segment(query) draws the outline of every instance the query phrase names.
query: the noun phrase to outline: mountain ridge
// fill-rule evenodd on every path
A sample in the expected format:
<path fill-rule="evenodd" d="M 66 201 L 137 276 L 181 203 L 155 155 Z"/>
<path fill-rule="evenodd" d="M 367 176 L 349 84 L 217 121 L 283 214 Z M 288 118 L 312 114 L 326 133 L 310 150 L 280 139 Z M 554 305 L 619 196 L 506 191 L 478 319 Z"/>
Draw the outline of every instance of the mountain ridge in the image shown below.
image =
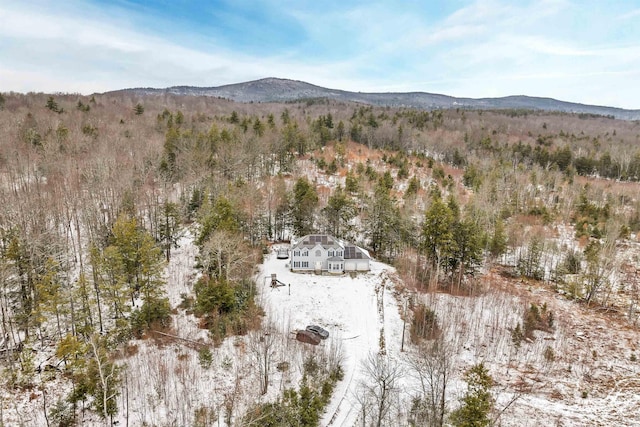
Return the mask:
<path fill-rule="evenodd" d="M 327 88 L 296 80 L 269 77 L 262 79 L 213 87 L 175 86 L 164 88 L 133 88 L 114 91 L 108 93 L 120 92 L 133 93 L 139 96 L 146 96 L 158 94 L 169 94 L 183 96 L 209 96 L 225 98 L 239 102 L 288 102 L 307 99 L 324 98 L 341 101 L 362 103 L 380 106 L 415 108 L 428 110 L 457 108 L 472 109 L 522 109 L 608 116 L 626 120 L 640 120 L 640 110 L 633 110 L 614 107 L 584 104 L 559 100 L 547 97 L 535 97 L 524 95 L 515 95 L 491 98 L 479 98 L 457 97 L 441 94 L 417 91 L 407 92 L 354 92 Z"/>

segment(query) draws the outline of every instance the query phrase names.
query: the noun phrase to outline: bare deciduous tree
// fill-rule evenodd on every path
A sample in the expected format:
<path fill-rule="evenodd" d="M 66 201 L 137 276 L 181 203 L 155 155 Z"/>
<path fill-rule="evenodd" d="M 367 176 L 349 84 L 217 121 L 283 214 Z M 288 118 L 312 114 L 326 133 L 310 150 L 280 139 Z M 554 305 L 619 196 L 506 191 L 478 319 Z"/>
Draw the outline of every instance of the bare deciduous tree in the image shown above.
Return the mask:
<path fill-rule="evenodd" d="M 397 425 L 397 420 L 390 419 L 391 411 L 400 391 L 399 382 L 404 373 L 400 366 L 394 361 L 382 355 L 371 353 L 363 363 L 362 368 L 365 378 L 360 385 L 360 392 L 361 414 L 363 425 L 371 425 L 376 427 L 380 427 L 388 425 Z"/>
<path fill-rule="evenodd" d="M 270 372 L 272 360 L 276 352 L 277 333 L 273 325 L 267 324 L 267 326 L 261 330 L 250 332 L 248 339 L 248 346 L 254 360 L 258 368 L 260 385 L 262 394 L 266 394 L 268 390 L 270 376 Z"/>
<path fill-rule="evenodd" d="M 94 397 L 100 401 L 96 406 L 102 410 L 102 415 L 106 426 L 112 425 L 113 421 L 112 417 L 117 413 L 117 404 L 115 399 L 118 394 L 117 386 L 118 384 L 118 372 L 116 364 L 110 361 L 103 346 L 99 341 L 98 337 L 94 336 L 89 342 L 91 348 L 91 352 L 95 365 L 98 383 L 96 389 L 96 393 Z"/>
<path fill-rule="evenodd" d="M 446 411 L 446 393 L 453 367 L 453 350 L 443 339 L 436 339 L 419 346 L 416 352 L 411 355 L 409 360 L 412 375 L 416 377 L 420 386 L 419 394 L 413 403 L 410 416 L 414 425 L 434 427 L 443 427 Z"/>
<path fill-rule="evenodd" d="M 239 234 L 223 230 L 216 230 L 206 241 L 201 252 L 201 261 L 204 270 L 209 272 L 216 277 L 228 281 L 241 280 L 250 277 L 252 271 L 252 266 L 256 264 L 253 250 L 248 246 Z"/>

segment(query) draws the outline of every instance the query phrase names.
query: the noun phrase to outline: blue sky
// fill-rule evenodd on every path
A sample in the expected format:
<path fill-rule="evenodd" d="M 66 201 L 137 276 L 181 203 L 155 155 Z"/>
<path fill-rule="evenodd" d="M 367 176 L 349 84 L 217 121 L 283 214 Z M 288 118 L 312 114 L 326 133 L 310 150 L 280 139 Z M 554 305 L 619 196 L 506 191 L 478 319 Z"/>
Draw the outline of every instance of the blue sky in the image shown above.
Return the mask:
<path fill-rule="evenodd" d="M 174 0 L 82 0 L 0 0 L 0 91 L 29 91 L 90 93 L 132 87 L 164 87 L 176 85 L 215 86 L 268 77 L 292 78 L 331 88 L 366 92 L 421 91 L 476 98 L 515 95 L 545 96 L 575 102 L 640 109 L 640 0 L 597 1 L 593 0 L 543 0 L 534 1 L 468 0 L 343 1 L 327 0 L 220 0 L 198 1 Z"/>

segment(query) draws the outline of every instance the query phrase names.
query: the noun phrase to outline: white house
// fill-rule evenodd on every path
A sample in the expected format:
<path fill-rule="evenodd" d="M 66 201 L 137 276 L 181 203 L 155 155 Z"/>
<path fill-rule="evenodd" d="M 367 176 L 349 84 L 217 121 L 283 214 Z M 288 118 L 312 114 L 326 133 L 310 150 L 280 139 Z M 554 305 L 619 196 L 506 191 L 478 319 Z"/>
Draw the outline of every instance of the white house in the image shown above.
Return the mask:
<path fill-rule="evenodd" d="M 369 271 L 369 265 L 370 257 L 366 251 L 350 243 L 339 240 L 332 236 L 324 234 L 314 234 L 302 237 L 292 245 L 290 252 L 290 267 L 292 271 L 303 271 L 326 272 L 337 274 L 352 271 Z"/>

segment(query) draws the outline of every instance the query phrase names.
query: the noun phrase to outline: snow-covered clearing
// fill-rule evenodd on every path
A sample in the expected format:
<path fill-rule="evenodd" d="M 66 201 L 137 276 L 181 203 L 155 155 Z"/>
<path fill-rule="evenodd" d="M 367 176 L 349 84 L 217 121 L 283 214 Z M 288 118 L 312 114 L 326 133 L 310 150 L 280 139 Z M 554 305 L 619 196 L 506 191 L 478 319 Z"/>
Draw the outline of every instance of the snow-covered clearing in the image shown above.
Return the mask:
<path fill-rule="evenodd" d="M 638 350 L 638 332 L 612 320 L 607 327 L 607 317 L 571 301 L 535 282 L 520 282 L 490 273 L 481 279 L 484 290 L 475 296 L 458 296 L 442 293 L 432 293 L 416 297 L 437 313 L 444 340 L 455 349 L 451 363 L 451 382 L 447 391 L 447 409 L 454 409 L 466 386 L 461 380 L 463 372 L 475 363 L 484 362 L 495 381 L 493 392 L 498 410 L 506 409 L 499 420 L 503 426 L 574 425 L 640 425 L 639 364 L 633 356 Z M 352 426 L 359 423 L 360 403 L 357 398 L 360 383 L 370 382 L 362 368 L 369 354 L 381 352 L 380 343 L 384 342 L 384 355 L 400 366 L 402 371 L 399 399 L 396 405 L 397 425 L 406 425 L 406 415 L 419 386 L 408 360 L 416 350 L 409 342 L 407 323 L 404 352 L 401 347 L 405 293 L 399 292 L 404 286 L 392 267 L 373 261 L 371 273 L 335 276 L 291 273 L 287 268 L 287 260 L 279 260 L 272 254 L 266 257 L 262 269 L 262 302 L 268 309 L 268 315 L 285 334 L 310 324 L 318 324 L 330 331 L 332 340 L 338 341 L 342 350 L 345 378 L 338 387 L 320 425 Z M 548 305 L 555 315 L 555 328 L 550 332 L 535 331 L 536 339 L 516 349 L 510 333 L 531 303 Z M 269 286 L 271 273 L 288 286 L 273 288 Z"/>
<path fill-rule="evenodd" d="M 194 266 L 197 253 L 191 233 L 184 234 L 167 267 L 167 294 L 175 311 L 170 335 L 131 341 L 119 358 L 123 375 L 118 398 L 118 425 L 142 426 L 194 425 L 196 420 L 204 425 L 241 425 L 243 415 L 251 406 L 275 400 L 284 389 L 298 387 L 305 358 L 312 354 L 320 359 L 339 356 L 344 373 L 320 422 L 320 426 L 360 426 L 362 384 L 372 382 L 362 367 L 372 353 L 380 356 L 402 368 L 389 425 L 405 426 L 412 399 L 419 391 L 416 375 L 408 360 L 418 351 L 409 341 L 409 320 L 405 326 L 402 317 L 407 299 L 422 302 L 436 313 L 443 340 L 454 349 L 450 363 L 450 380 L 446 395 L 447 411 L 454 409 L 466 388 L 461 376 L 473 363 L 484 362 L 495 381 L 493 391 L 499 411 L 514 400 L 499 419 L 502 426 L 562 425 L 567 426 L 602 425 L 640 426 L 640 372 L 638 331 L 614 315 L 570 301 L 538 282 L 529 282 L 506 278 L 490 271 L 480 279 L 483 290 L 474 296 L 459 296 L 442 293 L 410 295 L 392 267 L 372 260 L 370 272 L 335 276 L 291 273 L 287 267 L 288 260 L 277 259 L 275 244 L 256 272 L 257 301 L 265 310 L 263 325 L 275 341 L 270 356 L 268 392 L 260 393 L 260 371 L 256 346 L 266 338 L 264 330 L 226 339 L 215 348 L 206 330 L 198 328 L 198 319 L 179 307 L 183 294 L 191 295 L 198 273 Z M 41 387 L 45 388 L 48 407 L 71 392 L 71 386 L 60 374 L 41 372 L 36 381 L 37 388 L 16 394 L 2 389 L 3 420 L 6 425 L 46 425 Z M 521 320 L 529 303 L 546 304 L 554 312 L 555 328 L 550 332 L 535 331 L 536 339 L 514 348 L 510 330 Z M 330 337 L 317 346 L 296 342 L 294 332 L 313 323 L 330 331 Z M 36 366 L 54 362 L 52 348 L 39 348 L 35 356 Z M 105 423 L 88 411 L 78 420 L 80 425 L 95 426 Z M 211 350 L 211 363 L 202 363 L 200 355 L 202 348 Z M 271 287 L 271 273 L 286 286 Z M 401 352 L 403 329 L 406 325 L 405 350 Z"/>
<path fill-rule="evenodd" d="M 393 294 L 392 268 L 378 262 L 371 261 L 371 272 L 336 276 L 292 273 L 287 269 L 288 260 L 280 260 L 272 253 L 266 258 L 262 268 L 261 280 L 263 287 L 261 298 L 268 311 L 268 317 L 286 334 L 293 337 L 292 331 L 305 328 L 308 324 L 318 324 L 329 331 L 332 344 L 324 342 L 320 345 L 333 345 L 341 348 L 343 356 L 344 379 L 338 386 L 322 421 L 321 425 L 352 426 L 358 417 L 358 410 L 355 398 L 358 386 L 362 381 L 366 381 L 361 368 L 370 353 L 380 352 L 380 343 L 384 342 L 385 349 L 390 355 L 400 351 L 402 322 L 397 301 Z M 275 288 L 270 287 L 270 274 L 276 274 L 278 280 L 288 285 Z"/>
<path fill-rule="evenodd" d="M 370 354 L 380 354 L 402 367 L 398 402 L 395 406 L 397 425 L 405 425 L 411 398 L 418 392 L 417 381 L 407 360 L 417 350 L 409 342 L 409 323 L 406 327 L 405 350 L 401 353 L 404 304 L 408 294 L 399 292 L 404 286 L 392 267 L 372 260 L 370 272 L 337 276 L 291 273 L 287 267 L 289 260 L 276 259 L 277 244 L 264 259 L 257 275 L 258 299 L 266 314 L 263 324 L 280 330 L 272 360 L 269 390 L 264 396 L 259 393 L 259 374 L 250 342 L 261 334 L 228 338 L 217 348 L 211 346 L 207 332 L 197 327 L 197 319 L 179 309 L 174 318 L 174 332 L 182 338 L 209 345 L 213 355 L 213 365 L 204 368 L 198 361 L 198 347 L 181 340 L 135 341 L 136 352 L 122 361 L 127 367 L 128 396 L 124 387 L 119 400 L 121 426 L 129 419 L 129 425 L 188 425 L 193 421 L 195 411 L 210 412 L 212 422 L 223 427 L 225 416 L 231 416 L 235 426 L 246 409 L 258 402 L 274 401 L 284 388 L 297 388 L 305 355 L 327 353 L 340 354 L 345 377 L 338 385 L 321 421 L 321 426 L 359 426 L 361 384 L 372 381 L 364 372 L 363 365 Z M 473 364 L 483 361 L 496 382 L 493 392 L 499 409 L 514 401 L 499 419 L 503 426 L 570 425 L 640 425 L 640 363 L 630 360 L 633 354 L 638 355 L 638 332 L 579 305 L 534 282 L 521 282 L 489 273 L 483 278 L 484 292 L 472 297 L 436 293 L 414 296 L 436 312 L 444 339 L 455 349 L 451 363 L 451 378 L 446 399 L 448 411 L 454 409 L 466 388 L 460 377 Z M 186 235 L 173 255 L 168 271 L 167 292 L 174 308 L 181 302 L 180 294 L 190 293 L 197 273 L 194 268 L 196 251 L 190 235 Z M 550 333 L 536 331 L 536 339 L 515 350 L 510 333 L 531 302 L 548 304 L 556 319 L 556 328 Z M 294 332 L 316 323 L 330 332 L 330 337 L 318 346 L 296 342 Z M 271 273 L 287 286 L 271 288 Z M 275 367 L 281 362 L 288 362 L 292 368 L 282 372 Z M 545 356 L 549 347 L 554 357 Z"/>

